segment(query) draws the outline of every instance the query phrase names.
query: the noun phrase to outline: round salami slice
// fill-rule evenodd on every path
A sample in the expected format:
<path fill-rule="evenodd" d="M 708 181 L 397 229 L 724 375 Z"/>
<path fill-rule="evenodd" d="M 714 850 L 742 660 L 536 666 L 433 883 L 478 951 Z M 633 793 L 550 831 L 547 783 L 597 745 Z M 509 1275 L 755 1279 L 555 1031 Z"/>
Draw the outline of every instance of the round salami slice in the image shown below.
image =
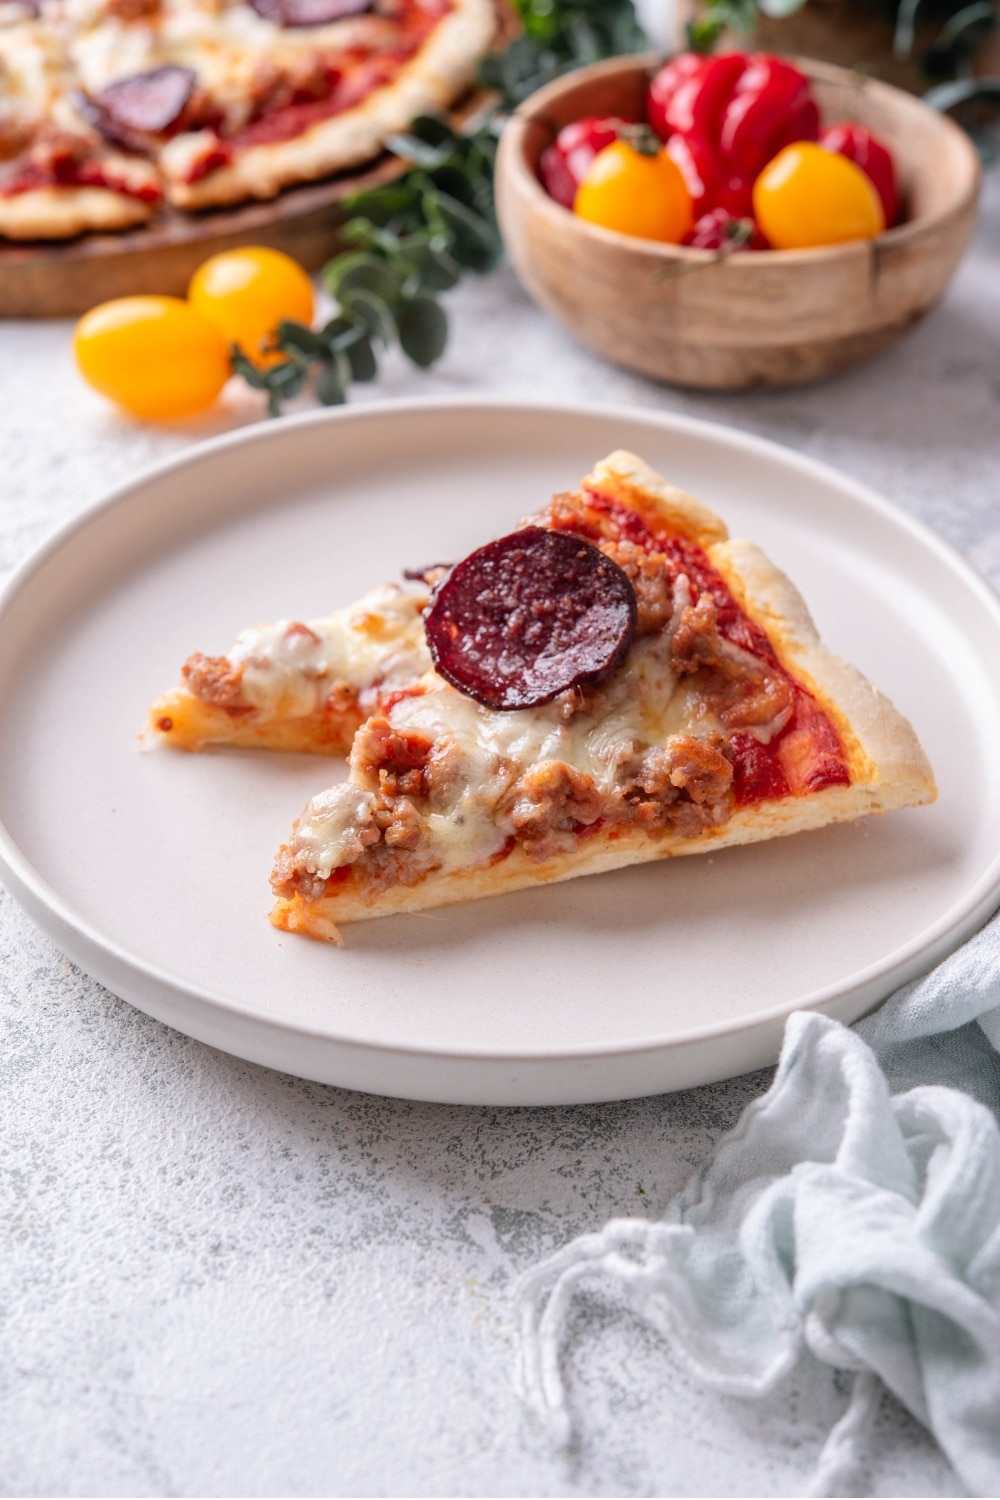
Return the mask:
<path fill-rule="evenodd" d="M 621 662 L 635 634 L 637 607 L 633 587 L 624 571 L 590 542 L 567 533 L 529 526 L 484 546 L 456 565 L 436 589 L 425 613 L 426 636 L 436 668 L 448 682 L 481 704 L 496 710 L 524 709 L 549 702 L 570 687 L 599 682 Z"/>
<path fill-rule="evenodd" d="M 304 27 L 326 25 L 347 17 L 363 13 L 373 8 L 374 0 L 250 0 L 251 7 L 260 15 L 276 24 L 288 27 Z"/>
<path fill-rule="evenodd" d="M 197 81 L 195 72 L 190 68 L 178 65 L 168 64 L 143 73 L 117 80 L 102 90 L 98 102 L 103 115 L 119 130 L 147 135 L 160 134 L 176 124 L 193 92 Z"/>

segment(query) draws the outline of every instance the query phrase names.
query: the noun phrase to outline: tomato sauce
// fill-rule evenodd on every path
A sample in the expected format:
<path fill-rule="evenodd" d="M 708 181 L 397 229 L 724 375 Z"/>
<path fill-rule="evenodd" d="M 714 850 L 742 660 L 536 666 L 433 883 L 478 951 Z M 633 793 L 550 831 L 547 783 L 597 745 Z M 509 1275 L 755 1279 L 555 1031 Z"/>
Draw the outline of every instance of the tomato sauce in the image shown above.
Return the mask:
<path fill-rule="evenodd" d="M 83 162 L 65 161 L 43 168 L 28 162 L 9 178 L 0 177 L 0 197 L 10 197 L 33 190 L 57 187 L 91 187 L 104 188 L 149 203 L 159 202 L 164 195 L 158 184 L 151 182 L 135 185 L 107 170 L 98 162 Z"/>
<path fill-rule="evenodd" d="M 686 573 L 690 583 L 693 603 L 705 592 L 713 599 L 720 636 L 755 657 L 786 680 L 794 693 L 794 711 L 787 725 L 765 745 L 748 733 L 733 733 L 729 739 L 734 771 L 733 792 L 736 805 L 743 806 L 794 795 L 804 795 L 851 782 L 840 735 L 811 693 L 782 666 L 765 632 L 745 613 L 702 548 L 688 539 L 655 529 L 639 514 L 601 492 L 587 488 L 582 492 L 588 508 L 605 519 L 592 528 L 593 541 L 614 537 L 666 555 L 672 579 Z M 574 522 L 572 529 L 587 530 Z"/>

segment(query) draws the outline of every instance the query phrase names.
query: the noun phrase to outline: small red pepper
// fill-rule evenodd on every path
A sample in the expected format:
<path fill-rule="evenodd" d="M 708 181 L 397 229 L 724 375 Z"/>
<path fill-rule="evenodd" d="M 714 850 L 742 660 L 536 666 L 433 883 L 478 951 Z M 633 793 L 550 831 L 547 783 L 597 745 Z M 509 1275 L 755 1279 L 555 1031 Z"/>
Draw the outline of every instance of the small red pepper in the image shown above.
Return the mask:
<path fill-rule="evenodd" d="M 747 65 L 747 59 L 740 53 L 708 57 L 684 53 L 656 75 L 650 87 L 647 109 L 652 127 L 664 141 L 675 132 L 688 136 L 694 135 L 709 143 L 718 141 L 722 116 Z M 687 61 L 693 56 L 698 59 L 693 67 Z"/>
<path fill-rule="evenodd" d="M 766 54 L 724 54 L 713 58 L 684 52 L 667 64 L 653 78 L 647 96 L 647 116 L 681 169 L 695 202 L 695 214 L 719 206 L 737 218 L 752 215 L 752 185 L 761 170 L 781 148 L 795 140 L 815 140 L 819 132 L 819 115 L 807 77 L 789 63 Z"/>
<path fill-rule="evenodd" d="M 753 183 L 759 173 L 783 145 L 790 144 L 792 139 L 816 139 L 819 131 L 819 115 L 811 98 L 809 81 L 800 71 L 781 59 L 765 54 L 756 54 L 749 57 L 722 117 L 719 135 L 719 150 L 730 176 Z M 806 134 L 789 134 L 801 130 Z M 775 139 L 782 145 L 774 147 Z"/>
<path fill-rule="evenodd" d="M 666 123 L 666 112 L 675 93 L 686 80 L 700 75 L 706 60 L 702 54 L 687 52 L 679 54 L 659 69 L 650 83 L 647 95 L 646 114 L 648 122 L 661 140 L 666 141 L 673 129 Z"/>
<path fill-rule="evenodd" d="M 751 217 L 736 217 L 724 208 L 716 208 L 699 216 L 683 243 L 690 247 L 717 250 L 729 247 L 733 252 L 770 249 L 769 244 Z"/>
<path fill-rule="evenodd" d="M 539 177 L 548 194 L 565 207 L 572 209 L 576 191 L 596 155 L 607 146 L 615 141 L 626 127 L 626 123 L 617 117 L 586 117 L 562 127 L 553 143 L 542 152 L 539 162 Z"/>
<path fill-rule="evenodd" d="M 893 158 L 888 148 L 867 129 L 857 124 L 841 123 L 826 128 L 819 138 L 819 144 L 829 151 L 843 155 L 854 162 L 867 174 L 881 199 L 887 228 L 898 222 L 899 200 Z"/>
<path fill-rule="evenodd" d="M 699 136 L 676 133 L 667 140 L 665 150 L 678 166 L 692 200 L 693 211 L 696 218 L 717 203 L 723 187 L 718 161 L 710 144 Z"/>

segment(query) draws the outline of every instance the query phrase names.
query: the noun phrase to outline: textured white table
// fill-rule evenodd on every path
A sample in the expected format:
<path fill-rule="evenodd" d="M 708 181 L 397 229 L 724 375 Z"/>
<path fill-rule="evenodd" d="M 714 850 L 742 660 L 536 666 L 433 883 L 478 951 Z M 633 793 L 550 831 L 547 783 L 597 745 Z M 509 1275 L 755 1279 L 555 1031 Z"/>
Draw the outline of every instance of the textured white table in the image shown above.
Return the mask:
<path fill-rule="evenodd" d="M 683 1094 L 606 1106 L 511 1111 L 408 1104 L 305 1083 L 216 1053 L 136 1013 L 65 961 L 0 890 L 0 1129 L 0 1493 L 11 1495 L 801 1495 L 822 1439 L 846 1400 L 832 1372 L 798 1370 L 765 1405 L 711 1397 L 680 1374 L 659 1342 L 597 1293 L 579 1302 L 566 1368 L 583 1436 L 570 1454 L 558 1453 L 513 1395 L 510 1287 L 517 1272 L 578 1233 L 619 1214 L 656 1215 L 767 1080 L 766 1073 Z M 993 173 L 978 242 L 943 305 L 897 348 L 869 367 L 817 387 L 767 395 L 703 397 L 662 389 L 599 363 L 533 308 L 505 269 L 454 294 L 454 343 L 436 371 L 421 376 L 399 363 L 358 399 L 474 392 L 621 402 L 688 412 L 758 432 L 832 463 L 876 487 L 935 528 L 1000 586 L 1000 174 Z M 0 575 L 61 521 L 138 470 L 215 431 L 260 418 L 256 397 L 238 395 L 213 418 L 168 430 L 129 424 L 81 386 L 70 363 L 68 324 L 0 324 Z M 880 1495 L 959 1494 L 956 1480 L 921 1430 L 886 1399 L 867 1492 Z"/>

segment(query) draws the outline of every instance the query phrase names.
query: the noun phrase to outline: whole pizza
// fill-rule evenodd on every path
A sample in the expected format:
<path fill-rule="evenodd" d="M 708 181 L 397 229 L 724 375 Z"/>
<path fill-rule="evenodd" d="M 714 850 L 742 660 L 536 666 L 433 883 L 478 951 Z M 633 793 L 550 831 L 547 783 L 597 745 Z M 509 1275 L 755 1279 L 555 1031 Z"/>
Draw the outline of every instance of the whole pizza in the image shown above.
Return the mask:
<path fill-rule="evenodd" d="M 404 129 L 419 112 L 447 106 L 466 88 L 495 31 L 493 0 L 0 0 L 0 237 L 60 239 L 91 230 L 119 230 L 147 222 L 163 203 L 191 210 L 273 197 L 284 188 L 353 166 L 377 155 L 389 134 Z"/>

